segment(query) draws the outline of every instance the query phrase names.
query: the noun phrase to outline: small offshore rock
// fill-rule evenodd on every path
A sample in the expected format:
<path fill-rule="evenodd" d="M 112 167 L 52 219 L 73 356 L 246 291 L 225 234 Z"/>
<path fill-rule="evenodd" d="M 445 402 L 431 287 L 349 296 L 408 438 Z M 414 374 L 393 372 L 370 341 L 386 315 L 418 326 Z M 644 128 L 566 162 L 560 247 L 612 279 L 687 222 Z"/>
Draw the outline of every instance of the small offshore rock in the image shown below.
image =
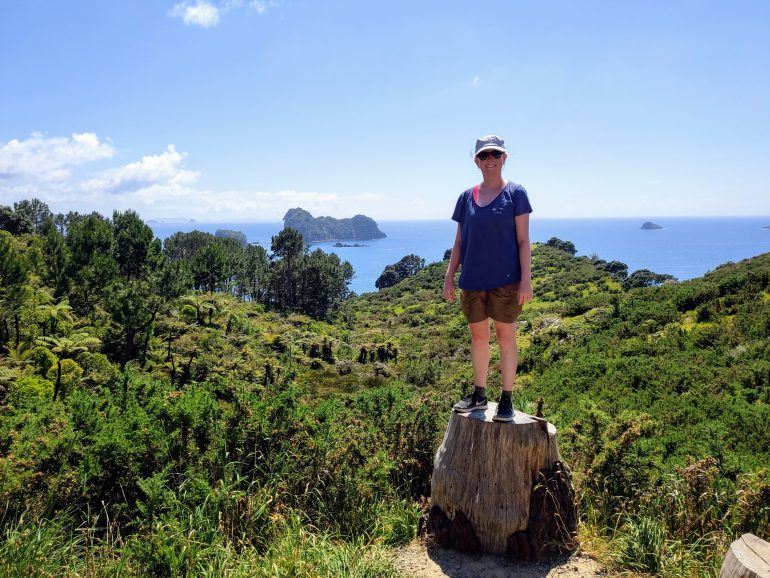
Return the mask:
<path fill-rule="evenodd" d="M 639 227 L 643 230 L 652 230 L 663 229 L 663 227 L 655 223 L 648 221 L 644 223 L 643 223 L 641 227 Z"/>

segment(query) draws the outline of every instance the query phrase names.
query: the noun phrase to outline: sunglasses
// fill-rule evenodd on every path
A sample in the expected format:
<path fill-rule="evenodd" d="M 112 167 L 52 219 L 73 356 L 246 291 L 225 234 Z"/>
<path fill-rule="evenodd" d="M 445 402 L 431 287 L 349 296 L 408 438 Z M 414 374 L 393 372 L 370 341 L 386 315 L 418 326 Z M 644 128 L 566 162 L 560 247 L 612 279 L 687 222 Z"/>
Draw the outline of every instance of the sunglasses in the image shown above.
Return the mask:
<path fill-rule="evenodd" d="M 499 150 L 489 150 L 485 151 L 482 151 L 475 156 L 480 160 L 484 161 L 490 156 L 496 159 L 502 158 L 503 152 Z"/>

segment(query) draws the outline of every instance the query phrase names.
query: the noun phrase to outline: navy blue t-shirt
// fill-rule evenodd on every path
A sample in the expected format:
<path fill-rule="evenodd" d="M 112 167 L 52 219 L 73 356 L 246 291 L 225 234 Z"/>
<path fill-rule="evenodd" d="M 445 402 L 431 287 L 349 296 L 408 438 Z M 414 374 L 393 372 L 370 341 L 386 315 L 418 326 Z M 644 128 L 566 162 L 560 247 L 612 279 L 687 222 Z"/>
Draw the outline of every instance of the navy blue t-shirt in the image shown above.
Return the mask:
<path fill-rule="evenodd" d="M 515 216 L 533 212 L 525 190 L 521 185 L 509 182 L 495 199 L 488 205 L 481 207 L 473 200 L 473 188 L 461 193 L 451 219 L 461 224 L 461 272 L 458 285 L 461 289 L 472 290 L 489 290 L 522 280 L 516 231 Z"/>

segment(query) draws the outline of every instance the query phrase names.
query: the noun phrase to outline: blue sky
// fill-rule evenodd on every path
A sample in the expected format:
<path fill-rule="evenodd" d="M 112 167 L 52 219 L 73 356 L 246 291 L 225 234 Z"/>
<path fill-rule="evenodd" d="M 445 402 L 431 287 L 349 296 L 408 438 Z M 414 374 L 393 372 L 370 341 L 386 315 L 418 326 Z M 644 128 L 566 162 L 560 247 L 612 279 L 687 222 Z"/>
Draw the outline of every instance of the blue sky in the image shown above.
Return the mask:
<path fill-rule="evenodd" d="M 458 194 L 479 180 L 470 154 L 476 137 L 493 132 L 505 137 L 510 153 L 504 176 L 525 186 L 535 210 L 533 217 L 579 217 L 715 215 L 770 215 L 770 2 L 644 1 L 455 2 L 451 1 L 376 2 L 287 0 L 222 0 L 102 2 L 5 0 L 0 3 L 0 205 L 37 195 L 56 211 L 134 209 L 144 218 L 191 218 L 216 221 L 279 220 L 290 207 L 301 206 L 316 214 L 344 217 L 363 212 L 377 219 L 449 218 Z"/>

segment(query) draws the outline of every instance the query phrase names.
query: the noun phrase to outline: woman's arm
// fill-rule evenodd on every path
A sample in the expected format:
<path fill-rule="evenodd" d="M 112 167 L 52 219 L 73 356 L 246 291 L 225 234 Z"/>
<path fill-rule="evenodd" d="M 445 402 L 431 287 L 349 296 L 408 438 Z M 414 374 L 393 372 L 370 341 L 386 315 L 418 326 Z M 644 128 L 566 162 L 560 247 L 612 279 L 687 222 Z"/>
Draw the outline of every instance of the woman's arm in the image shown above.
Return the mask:
<path fill-rule="evenodd" d="M 454 276 L 459 266 L 460 260 L 461 228 L 461 224 L 458 222 L 456 235 L 447 271 L 445 275 L 443 291 L 445 299 L 449 301 L 454 301 L 456 297 L 455 293 Z"/>
<path fill-rule="evenodd" d="M 525 213 L 515 217 L 517 240 L 521 272 L 521 278 L 518 295 L 518 300 L 519 304 L 523 304 L 531 300 L 533 296 L 531 282 L 531 248 L 529 236 L 529 213 Z"/>

